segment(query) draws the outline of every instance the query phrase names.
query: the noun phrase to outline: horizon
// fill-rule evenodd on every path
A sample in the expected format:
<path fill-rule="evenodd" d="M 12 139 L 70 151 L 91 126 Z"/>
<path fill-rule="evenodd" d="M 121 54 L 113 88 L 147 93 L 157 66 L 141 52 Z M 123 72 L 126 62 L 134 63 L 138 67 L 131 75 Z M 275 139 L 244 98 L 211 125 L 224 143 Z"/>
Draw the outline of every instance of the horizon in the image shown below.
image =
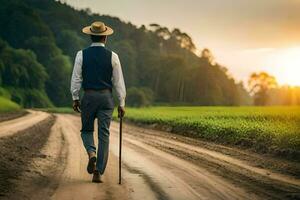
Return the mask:
<path fill-rule="evenodd" d="M 151 2 L 144 1 L 130 0 L 121 3 L 114 0 L 107 2 L 99 2 L 88 0 L 64 0 L 64 2 L 76 9 L 83 9 L 88 8 L 94 13 L 102 15 L 109 15 L 118 17 L 123 21 L 132 23 L 137 26 L 143 25 L 147 26 L 152 23 L 157 23 L 170 29 L 177 28 L 191 36 L 196 46 L 198 51 L 204 48 L 208 48 L 212 51 L 216 62 L 228 68 L 229 72 L 237 82 L 242 81 L 246 83 L 251 73 L 256 72 L 264 71 L 276 77 L 279 85 L 300 86 L 300 80 L 297 75 L 300 71 L 300 29 L 295 25 L 300 22 L 300 15 L 297 11 L 300 7 L 300 2 L 295 0 L 286 1 L 280 0 L 265 0 L 257 2 L 250 2 L 244 1 L 238 2 L 234 2 L 230 0 L 219 2 L 215 0 L 211 2 L 205 2 L 190 0 L 193 4 L 184 3 L 178 0 L 172 1 L 172 9 L 165 13 L 165 9 L 170 8 L 170 0 L 160 2 L 156 0 Z M 176 15 L 183 7 L 190 12 L 182 12 L 184 15 Z M 156 15 L 152 14 L 155 9 Z"/>

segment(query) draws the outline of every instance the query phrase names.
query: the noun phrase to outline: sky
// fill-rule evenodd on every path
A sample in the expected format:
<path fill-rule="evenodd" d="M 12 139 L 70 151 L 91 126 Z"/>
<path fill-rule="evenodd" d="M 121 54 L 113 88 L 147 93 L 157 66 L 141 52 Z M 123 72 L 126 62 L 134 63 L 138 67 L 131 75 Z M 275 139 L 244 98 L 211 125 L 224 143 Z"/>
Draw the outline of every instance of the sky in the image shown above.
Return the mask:
<path fill-rule="evenodd" d="M 246 81 L 252 72 L 266 71 L 277 78 L 279 84 L 300 85 L 300 0 L 187 0 L 78 0 L 62 0 L 76 8 L 90 8 L 94 13 L 105 14 L 118 17 L 125 22 L 130 22 L 138 26 L 143 24 L 148 25 L 152 23 L 157 23 L 172 29 L 176 27 L 187 33 L 191 36 L 199 51 L 204 48 L 209 48 L 214 55 L 216 62 L 227 67 L 231 75 L 237 80 Z"/>

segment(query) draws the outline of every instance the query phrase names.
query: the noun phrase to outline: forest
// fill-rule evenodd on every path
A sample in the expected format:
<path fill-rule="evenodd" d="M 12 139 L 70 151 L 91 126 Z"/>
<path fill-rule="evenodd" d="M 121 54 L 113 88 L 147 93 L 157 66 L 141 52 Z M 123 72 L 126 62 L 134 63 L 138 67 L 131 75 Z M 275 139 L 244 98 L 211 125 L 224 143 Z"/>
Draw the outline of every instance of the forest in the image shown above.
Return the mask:
<path fill-rule="evenodd" d="M 109 39 L 106 47 L 118 53 L 122 64 L 127 90 L 127 104 L 131 106 L 164 105 L 223 105 L 227 106 L 240 105 L 251 105 L 253 101 L 250 95 L 242 84 L 236 82 L 225 67 L 214 60 L 212 53 L 209 49 L 203 49 L 201 55 L 196 55 L 196 48 L 191 37 L 179 29 L 170 30 L 157 24 L 143 25 L 139 27 L 111 16 L 95 14 L 88 10 L 77 10 L 59 1 L 47 0 L 42 1 L 36 0 L 14 0 L 10 1 L 2 1 L 0 9 L 0 62 L 0 95 L 10 99 L 23 107 L 39 107 L 68 106 L 71 102 L 69 87 L 73 61 L 77 51 L 86 47 L 90 44 L 90 38 L 80 32 L 82 28 L 94 21 L 102 21 L 109 25 L 116 31 Z"/>

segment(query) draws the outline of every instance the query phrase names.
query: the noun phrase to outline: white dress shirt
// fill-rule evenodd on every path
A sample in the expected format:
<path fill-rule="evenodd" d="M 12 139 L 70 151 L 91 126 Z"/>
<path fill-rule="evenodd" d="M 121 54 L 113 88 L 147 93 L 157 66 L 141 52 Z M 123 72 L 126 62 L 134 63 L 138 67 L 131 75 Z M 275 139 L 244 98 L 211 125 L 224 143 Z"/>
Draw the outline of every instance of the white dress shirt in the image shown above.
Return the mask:
<path fill-rule="evenodd" d="M 112 57 L 111 59 L 113 71 L 112 72 L 112 79 L 113 87 L 115 88 L 119 103 L 120 106 L 125 106 L 126 89 L 125 86 L 121 65 L 118 55 L 116 53 L 112 52 Z M 72 96 L 73 100 L 79 100 L 79 93 L 81 88 L 82 80 L 82 62 L 83 58 L 82 51 L 78 51 L 76 56 L 72 75 L 71 84 L 71 89 L 70 89 Z M 91 46 L 106 46 L 102 43 L 92 43 Z"/>

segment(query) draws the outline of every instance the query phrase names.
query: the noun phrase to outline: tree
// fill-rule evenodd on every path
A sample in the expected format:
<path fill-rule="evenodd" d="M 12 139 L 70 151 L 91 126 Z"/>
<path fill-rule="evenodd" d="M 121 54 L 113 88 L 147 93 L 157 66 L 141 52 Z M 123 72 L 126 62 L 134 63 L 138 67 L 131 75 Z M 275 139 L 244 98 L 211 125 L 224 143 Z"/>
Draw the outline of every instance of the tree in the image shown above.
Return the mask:
<path fill-rule="evenodd" d="M 153 100 L 153 93 L 151 89 L 147 88 L 140 88 L 132 87 L 128 89 L 127 96 L 127 103 L 129 106 L 138 107 L 146 106 L 151 105 L 151 104 Z"/>
<path fill-rule="evenodd" d="M 56 45 L 55 41 L 45 37 L 32 37 L 26 41 L 26 47 L 31 49 L 36 52 L 38 61 L 44 65 L 49 76 L 45 84 L 46 92 L 52 102 L 57 106 L 65 106 L 69 104 L 70 95 L 69 90 L 70 79 L 71 73 L 71 67 L 70 58 L 62 54 L 62 51 Z"/>
<path fill-rule="evenodd" d="M 195 52 L 196 48 L 191 37 L 187 34 L 180 31 L 180 30 L 176 28 L 172 31 L 171 36 L 171 37 L 175 38 L 177 42 L 180 46 L 180 47 L 188 50 L 192 52 Z"/>
<path fill-rule="evenodd" d="M 214 57 L 212 53 L 209 49 L 205 48 L 204 48 L 201 53 L 201 58 L 207 62 L 211 64 L 214 62 Z"/>
<path fill-rule="evenodd" d="M 50 59 L 49 63 L 52 65 L 48 67 L 47 71 L 49 75 L 50 79 L 46 82 L 46 87 L 45 87 L 47 94 L 53 103 L 57 106 L 64 106 L 69 105 L 71 99 L 69 90 L 70 84 L 71 65 L 68 57 L 62 55 L 58 55 L 55 57 Z"/>
<path fill-rule="evenodd" d="M 1 96 L 2 95 L 25 107 L 46 107 L 52 105 L 44 91 L 45 82 L 48 77 L 44 67 L 37 60 L 35 53 L 30 50 L 19 49 L 15 49 L 11 47 L 6 43 L 0 40 L 0 80 L 2 80 L 1 87 L 3 87 Z M 9 92 L 2 92 L 7 91 Z"/>
<path fill-rule="evenodd" d="M 136 58 L 137 54 L 134 47 L 133 46 L 131 41 L 122 40 L 122 41 L 115 43 L 113 47 L 114 50 L 118 55 L 120 59 L 124 73 L 125 81 L 127 87 L 131 87 L 137 84 L 136 79 L 137 76 L 136 71 Z"/>
<path fill-rule="evenodd" d="M 52 37 L 51 31 L 47 25 L 43 21 L 39 15 L 37 10 L 31 7 L 31 5 L 25 3 L 25 2 L 17 0 L 12 1 L 1 1 L 0 12 L 0 26 L 5 28 L 0 28 L 0 37 L 8 41 L 11 46 L 15 48 L 21 48 L 26 40 L 30 37 L 36 36 L 38 37 L 42 36 L 47 37 Z"/>
<path fill-rule="evenodd" d="M 165 103 L 177 103 L 201 105 L 236 105 L 240 103 L 237 97 L 240 93 L 239 87 L 222 66 L 215 63 L 209 49 L 204 49 L 201 57 L 195 54 L 196 48 L 192 39 L 189 35 L 176 28 L 172 30 L 154 23 L 147 29 L 144 25 L 139 28 L 129 22 L 124 22 L 118 18 L 106 15 L 93 14 L 88 10 L 76 10 L 64 3 L 51 0 L 44 0 L 42 4 L 40 0 L 15 0 L 11 1 L 3 1 L 0 8 L 0 25 L 6 29 L 0 29 L 0 36 L 14 48 L 29 49 L 24 55 L 24 50 L 17 52 L 5 54 L 9 62 L 0 59 L 0 71 L 2 84 L 19 90 L 7 89 L 19 93 L 13 97 L 22 103 L 24 99 L 31 102 L 27 106 L 44 105 L 36 99 L 46 93 L 55 106 L 68 106 L 71 100 L 69 89 L 71 73 L 71 63 L 74 59 L 77 51 L 88 46 L 90 42 L 89 37 L 81 33 L 81 28 L 93 21 L 100 20 L 111 26 L 117 32 L 110 37 L 106 47 L 117 52 L 121 61 L 127 87 L 138 88 L 134 91 L 147 87 L 151 92 L 143 93 L 153 93 L 154 101 Z M 40 67 L 46 72 L 44 78 L 39 79 Z M 135 92 L 143 103 L 143 94 Z M 1 75 L 11 73 L 14 78 Z M 29 98 L 26 94 L 32 95 L 35 100 Z M 3 47 L 0 41 L 0 52 Z"/>
<path fill-rule="evenodd" d="M 30 50 L 18 49 L 11 48 L 10 46 L 5 46 L 0 52 L 0 58 L 2 65 L 1 74 L 1 78 L 3 81 L 3 85 L 31 89 L 44 89 L 44 84 L 48 76 L 44 68 L 36 59 L 36 55 Z"/>
<path fill-rule="evenodd" d="M 272 76 L 265 72 L 262 72 L 258 73 L 252 73 L 248 81 L 248 86 L 249 84 L 250 91 L 254 98 L 254 104 L 257 105 L 266 105 L 268 98 L 268 91 L 272 88 L 277 87 L 277 82 L 274 76 Z"/>
<path fill-rule="evenodd" d="M 75 31 L 69 30 L 62 30 L 60 34 L 58 35 L 56 39 L 57 43 L 57 46 L 61 48 L 62 49 L 64 54 L 69 56 L 72 57 L 76 54 L 77 51 L 85 47 L 86 46 L 86 42 L 83 38 L 79 37 L 77 33 Z"/>

